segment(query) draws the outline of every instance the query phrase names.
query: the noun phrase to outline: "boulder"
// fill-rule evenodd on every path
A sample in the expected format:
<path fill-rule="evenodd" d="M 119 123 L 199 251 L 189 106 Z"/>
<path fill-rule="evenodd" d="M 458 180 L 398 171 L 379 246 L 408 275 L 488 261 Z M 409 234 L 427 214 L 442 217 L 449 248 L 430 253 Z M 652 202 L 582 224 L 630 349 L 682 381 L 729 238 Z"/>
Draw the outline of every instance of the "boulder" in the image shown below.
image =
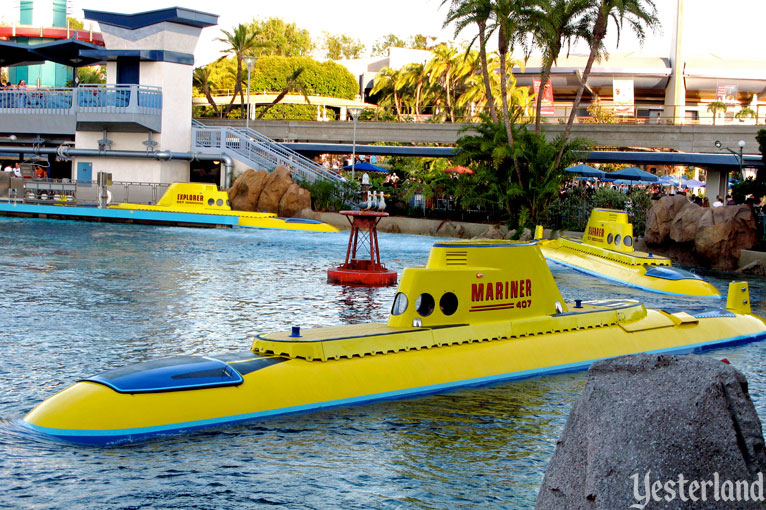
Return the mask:
<path fill-rule="evenodd" d="M 291 183 L 279 201 L 278 210 L 278 215 L 282 217 L 294 217 L 300 210 L 312 207 L 311 206 L 311 196 L 309 191 L 302 188 L 298 185 L 294 183 Z"/>
<path fill-rule="evenodd" d="M 294 217 L 301 218 L 305 219 L 318 220 L 320 215 L 316 212 L 309 208 L 303 208 L 298 211 Z"/>
<path fill-rule="evenodd" d="M 278 166 L 268 177 L 265 182 L 257 203 L 257 210 L 275 213 L 279 213 L 279 206 L 281 198 L 293 182 L 289 171 L 286 167 Z"/>
<path fill-rule="evenodd" d="M 532 230 L 528 228 L 524 228 L 521 233 L 519 237 L 520 242 L 521 241 L 530 241 L 532 240 L 534 236 Z"/>
<path fill-rule="evenodd" d="M 537 500 L 537 510 L 645 508 L 763 508 L 762 502 L 742 501 L 732 505 L 713 500 L 713 489 L 707 489 L 707 501 L 690 501 L 690 481 L 713 482 L 717 479 L 723 496 L 726 481 L 747 481 L 757 494 L 759 474 L 766 469 L 766 454 L 760 421 L 750 398 L 745 377 L 733 367 L 712 358 L 694 355 L 680 356 L 639 354 L 597 362 L 592 365 L 583 394 L 574 405 L 546 472 Z M 662 485 L 657 492 L 663 500 L 657 502 L 647 484 L 654 487 L 658 482 Z M 681 475 L 685 481 L 685 501 L 680 497 Z"/>
<path fill-rule="evenodd" d="M 477 236 L 472 239 L 484 239 L 495 240 L 504 239 L 505 235 L 502 229 L 498 226 L 494 225 L 490 225 L 483 233 Z"/>
<path fill-rule="evenodd" d="M 740 268 L 737 271 L 745 274 L 761 276 L 766 276 L 766 266 L 760 261 L 756 260 L 756 261 L 751 262 Z"/>
<path fill-rule="evenodd" d="M 682 195 L 676 195 L 674 196 L 666 196 L 657 201 L 653 201 L 653 206 L 648 210 L 644 237 L 647 244 L 652 245 L 661 245 L 666 241 L 670 233 L 672 222 L 678 212 L 689 203 L 686 197 Z"/>
<path fill-rule="evenodd" d="M 252 169 L 248 169 L 236 179 L 228 191 L 229 199 L 232 210 L 249 211 L 258 211 L 257 206 L 259 198 L 265 183 L 269 176 L 268 172 L 261 170 L 256 171 Z"/>
<path fill-rule="evenodd" d="M 756 225 L 754 216 L 750 207 L 746 205 L 735 205 L 715 208 L 706 208 L 698 223 L 694 246 L 697 255 L 711 264 L 713 268 L 723 270 L 733 270 L 737 267 L 741 250 L 751 248 L 756 240 Z"/>
<path fill-rule="evenodd" d="M 694 203 L 688 202 L 678 212 L 671 222 L 670 227 L 669 236 L 671 240 L 681 243 L 694 241 L 696 236 L 698 223 L 701 217 L 704 213 L 705 209 Z"/>
<path fill-rule="evenodd" d="M 435 228 L 431 229 L 431 235 L 435 236 L 446 237 L 463 237 L 466 235 L 465 228 L 461 225 L 456 225 L 448 220 L 444 220 Z"/>

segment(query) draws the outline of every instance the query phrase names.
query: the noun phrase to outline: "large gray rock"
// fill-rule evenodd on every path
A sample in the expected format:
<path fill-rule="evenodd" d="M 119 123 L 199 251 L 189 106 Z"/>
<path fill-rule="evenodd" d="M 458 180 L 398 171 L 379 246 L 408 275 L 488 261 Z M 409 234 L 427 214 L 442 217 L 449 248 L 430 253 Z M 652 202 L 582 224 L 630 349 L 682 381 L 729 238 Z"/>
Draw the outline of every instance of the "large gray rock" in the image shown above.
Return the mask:
<path fill-rule="evenodd" d="M 733 367 L 709 357 L 640 354 L 598 362 L 591 367 L 583 394 L 573 407 L 545 476 L 536 505 L 537 510 L 693 508 L 765 508 L 761 502 L 743 501 L 732 503 L 723 501 L 725 481 L 747 481 L 758 497 L 758 474 L 766 469 L 766 456 L 760 421 L 749 396 L 745 377 Z M 689 500 L 690 480 L 711 482 L 706 491 L 707 502 Z M 648 502 L 645 483 L 648 474 L 650 484 L 663 483 L 657 494 L 663 499 L 657 503 L 650 492 Z M 717 475 L 719 482 L 719 501 L 714 500 L 712 485 Z M 686 502 L 680 498 L 681 474 L 684 478 Z M 666 502 L 667 487 L 674 489 L 675 496 Z"/>

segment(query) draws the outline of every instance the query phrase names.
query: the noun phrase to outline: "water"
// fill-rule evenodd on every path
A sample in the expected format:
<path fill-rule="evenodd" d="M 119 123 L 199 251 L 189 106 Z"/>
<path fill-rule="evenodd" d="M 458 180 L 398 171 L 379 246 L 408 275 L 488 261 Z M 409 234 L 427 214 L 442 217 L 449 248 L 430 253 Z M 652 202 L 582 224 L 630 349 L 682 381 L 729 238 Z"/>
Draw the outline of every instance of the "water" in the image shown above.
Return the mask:
<path fill-rule="evenodd" d="M 585 372 L 545 377 L 395 402 L 329 410 L 124 447 L 101 448 L 64 445 L 30 437 L 17 423 L 34 405 L 80 378 L 129 363 L 180 354 L 207 354 L 247 348 L 256 332 L 386 320 L 395 289 L 349 288 L 325 284 L 326 269 L 343 260 L 348 235 L 249 230 L 209 230 L 1 218 L 0 223 L 0 312 L 5 352 L 0 371 L 0 508 L 63 508 L 133 509 L 180 508 L 256 508 L 279 505 L 284 508 L 530 508 L 571 406 L 584 386 Z M 552 268 L 565 298 L 637 297 L 653 307 L 710 304 L 709 300 L 669 297 L 616 287 L 556 265 Z M 752 396 L 762 420 L 766 417 L 766 342 L 714 351 L 713 356 L 726 357 L 748 376 Z M 383 259 L 393 270 L 424 263 L 435 238 L 380 234 Z M 755 310 L 766 316 L 765 280 L 750 278 Z M 731 275 L 715 273 L 707 277 L 724 292 Z"/>

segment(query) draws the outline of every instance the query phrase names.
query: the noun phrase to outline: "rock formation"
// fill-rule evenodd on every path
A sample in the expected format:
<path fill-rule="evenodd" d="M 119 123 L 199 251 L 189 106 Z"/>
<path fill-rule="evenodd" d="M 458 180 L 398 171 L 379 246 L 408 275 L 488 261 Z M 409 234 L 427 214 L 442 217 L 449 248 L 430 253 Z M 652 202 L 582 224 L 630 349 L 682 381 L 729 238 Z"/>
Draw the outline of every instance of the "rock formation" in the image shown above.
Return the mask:
<path fill-rule="evenodd" d="M 648 213 L 644 240 L 648 249 L 658 250 L 683 263 L 707 266 L 722 270 L 731 270 L 736 269 L 741 250 L 751 248 L 756 240 L 756 223 L 751 209 L 745 205 L 727 206 L 715 208 L 703 208 L 691 203 L 682 195 L 664 197 L 655 202 Z"/>
<path fill-rule="evenodd" d="M 271 174 L 262 169 L 257 171 L 250 169 L 239 176 L 228 191 L 230 203 L 233 210 L 248 211 L 263 211 L 275 213 L 283 217 L 293 217 L 302 209 L 311 208 L 311 200 L 310 193 L 293 182 L 289 170 L 279 165 Z"/>
<path fill-rule="evenodd" d="M 645 508 L 763 508 L 763 503 L 742 501 L 732 504 L 714 500 L 712 487 L 707 490 L 707 502 L 700 501 L 699 482 L 718 480 L 721 497 L 725 481 L 748 481 L 751 489 L 758 493 L 758 474 L 766 470 L 766 454 L 760 421 L 750 398 L 745 377 L 733 367 L 713 358 L 693 355 L 681 356 L 639 354 L 598 362 L 591 367 L 583 394 L 574 405 L 546 472 L 536 505 L 537 510 Z M 657 491 L 662 500 L 657 502 L 647 484 L 654 486 L 659 481 L 662 485 Z M 697 483 L 696 502 L 689 499 L 692 479 Z M 681 476 L 686 481 L 684 499 L 680 494 Z M 764 495 L 762 475 L 759 494 Z"/>

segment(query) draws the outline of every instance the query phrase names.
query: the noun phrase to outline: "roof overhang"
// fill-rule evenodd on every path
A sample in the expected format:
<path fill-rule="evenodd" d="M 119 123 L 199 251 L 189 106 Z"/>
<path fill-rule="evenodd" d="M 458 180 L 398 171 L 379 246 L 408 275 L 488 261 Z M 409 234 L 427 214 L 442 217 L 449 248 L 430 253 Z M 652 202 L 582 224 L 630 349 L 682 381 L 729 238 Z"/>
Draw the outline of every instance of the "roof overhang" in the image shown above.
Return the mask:
<path fill-rule="evenodd" d="M 130 30 L 134 30 L 156 24 L 168 22 L 199 28 L 211 27 L 217 24 L 218 16 L 213 14 L 180 7 L 173 7 L 159 10 L 130 14 L 126 14 L 84 9 L 84 15 L 85 19 L 96 21 L 101 25 L 109 25 Z"/>

